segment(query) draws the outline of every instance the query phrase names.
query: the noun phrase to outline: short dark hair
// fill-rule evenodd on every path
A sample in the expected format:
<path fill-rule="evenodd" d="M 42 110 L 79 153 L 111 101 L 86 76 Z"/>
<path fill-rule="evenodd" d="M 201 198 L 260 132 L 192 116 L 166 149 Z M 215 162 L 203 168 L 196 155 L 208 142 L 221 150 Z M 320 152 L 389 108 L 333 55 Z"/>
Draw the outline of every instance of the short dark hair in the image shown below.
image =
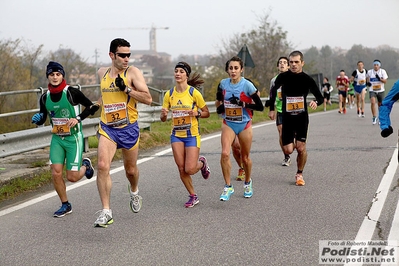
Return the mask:
<path fill-rule="evenodd" d="M 345 72 L 345 70 L 341 69 L 340 72 Z"/>
<path fill-rule="evenodd" d="M 303 61 L 303 53 L 297 50 L 294 51 L 289 54 L 289 57 L 294 56 L 300 56 L 300 60 Z"/>
<path fill-rule="evenodd" d="M 288 65 L 289 65 L 289 59 L 287 57 L 283 56 L 281 56 L 277 61 L 277 68 L 279 66 L 279 62 L 281 59 L 285 59 L 286 60 Z"/>
<path fill-rule="evenodd" d="M 226 73 L 228 70 L 228 68 L 231 61 L 234 61 L 239 62 L 239 63 L 242 69 L 244 66 L 244 64 L 241 58 L 237 56 L 233 56 L 231 59 L 226 62 Z"/>
<path fill-rule="evenodd" d="M 112 40 L 110 45 L 110 49 L 109 52 L 114 53 L 116 53 L 118 47 L 130 47 L 130 43 L 124 39 L 120 38 L 115 38 L 117 39 Z"/>

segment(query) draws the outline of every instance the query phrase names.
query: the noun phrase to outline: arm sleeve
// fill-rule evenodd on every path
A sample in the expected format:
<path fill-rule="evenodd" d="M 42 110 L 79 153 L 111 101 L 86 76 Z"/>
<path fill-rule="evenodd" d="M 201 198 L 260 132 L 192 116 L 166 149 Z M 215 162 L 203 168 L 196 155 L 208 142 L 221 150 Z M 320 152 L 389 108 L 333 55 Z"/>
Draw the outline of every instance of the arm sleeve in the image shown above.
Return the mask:
<path fill-rule="evenodd" d="M 315 81 L 310 77 L 309 76 L 310 84 L 311 84 L 310 88 L 310 92 L 315 96 L 317 103 L 318 106 L 324 103 L 324 98 L 319 89 Z"/>
<path fill-rule="evenodd" d="M 277 93 L 277 89 L 281 86 L 279 83 L 280 80 L 278 75 L 274 83 L 274 87 L 273 85 L 270 90 L 269 97 L 270 104 L 269 109 L 270 111 L 274 111 L 275 109 L 275 102 Z"/>
<path fill-rule="evenodd" d="M 223 94 L 223 90 L 220 83 L 219 83 L 217 88 L 216 99 L 216 100 L 221 101 L 225 100 L 224 99 Z"/>
<path fill-rule="evenodd" d="M 86 97 L 80 90 L 74 87 L 71 86 L 67 89 L 71 92 L 72 100 L 71 104 L 76 105 L 76 104 L 80 104 L 86 108 L 80 114 L 76 114 L 80 116 L 81 120 L 83 120 L 89 116 L 89 115 L 94 114 L 98 109 L 98 105 L 97 108 L 96 108 L 91 100 Z"/>
<path fill-rule="evenodd" d="M 331 93 L 334 89 L 332 85 L 330 83 L 329 85 L 329 93 Z"/>
<path fill-rule="evenodd" d="M 394 104 L 399 98 L 399 79 L 393 86 L 392 88 L 382 102 L 381 106 L 379 107 L 379 111 L 380 129 L 383 130 L 387 128 L 391 125 L 390 116 L 391 111 Z"/>
<path fill-rule="evenodd" d="M 245 103 L 245 108 L 247 108 L 258 111 L 263 111 L 264 109 L 264 107 L 258 94 L 256 92 L 252 94 L 251 97 L 254 102 L 254 104 L 249 104 Z"/>
<path fill-rule="evenodd" d="M 39 102 L 40 107 L 40 111 L 39 112 L 43 114 L 43 116 L 41 120 L 36 124 L 38 125 L 43 125 L 45 122 L 47 118 L 48 113 L 47 109 L 45 105 L 46 97 L 47 99 L 47 94 L 45 93 L 43 93 L 41 97 Z"/>

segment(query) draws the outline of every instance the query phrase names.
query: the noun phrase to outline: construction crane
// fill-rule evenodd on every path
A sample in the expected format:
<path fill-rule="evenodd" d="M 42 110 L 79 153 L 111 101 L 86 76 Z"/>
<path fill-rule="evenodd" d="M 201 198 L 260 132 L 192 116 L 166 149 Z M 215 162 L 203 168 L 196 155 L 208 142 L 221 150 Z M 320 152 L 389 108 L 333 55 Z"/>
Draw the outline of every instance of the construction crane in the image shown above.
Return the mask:
<path fill-rule="evenodd" d="M 109 28 L 106 30 L 125 30 L 123 29 L 130 30 L 150 30 L 149 32 L 149 36 L 150 50 L 155 52 L 157 51 L 156 46 L 156 30 L 161 29 L 167 30 L 170 27 L 157 27 L 153 25 L 149 28 L 150 27 L 136 27 L 118 28 Z"/>

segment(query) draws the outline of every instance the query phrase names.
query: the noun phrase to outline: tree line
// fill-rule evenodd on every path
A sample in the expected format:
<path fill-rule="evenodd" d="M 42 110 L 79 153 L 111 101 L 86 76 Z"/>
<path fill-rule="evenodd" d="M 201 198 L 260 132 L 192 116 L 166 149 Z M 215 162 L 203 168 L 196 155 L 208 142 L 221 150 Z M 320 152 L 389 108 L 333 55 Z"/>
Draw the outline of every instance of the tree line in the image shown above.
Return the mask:
<path fill-rule="evenodd" d="M 226 61 L 238 53 L 243 46 L 247 46 L 255 65 L 254 68 L 245 67 L 244 76 L 252 80 L 261 92 L 262 97 L 268 96 L 270 81 L 277 73 L 276 64 L 279 56 L 288 56 L 295 48 L 288 40 L 288 32 L 281 27 L 276 20 L 271 19 L 270 14 L 263 14 L 257 17 L 257 24 L 245 32 L 239 32 L 226 39 L 222 39 L 215 55 L 180 55 L 171 62 L 155 56 L 143 56 L 140 63 L 153 67 L 154 81 L 148 85 L 159 89 L 166 90 L 173 86 L 173 71 L 175 64 L 179 61 L 185 61 L 191 65 L 193 70 L 201 74 L 205 82 L 202 89 L 206 101 L 214 101 L 217 87 L 221 79 L 226 78 L 225 65 Z M 96 70 L 98 66 L 88 63 L 88 59 L 76 53 L 71 49 L 61 47 L 57 50 L 44 54 L 42 45 L 35 47 L 28 45 L 21 39 L 15 40 L 0 40 L 0 92 L 26 90 L 47 86 L 45 71 L 48 61 L 56 61 L 62 64 L 67 74 L 67 83 L 86 85 L 93 82 L 93 76 L 96 80 Z M 321 73 L 333 82 L 341 69 L 345 70 L 348 76 L 355 70 L 358 61 L 363 61 L 367 70 L 372 68 L 373 59 L 378 59 L 382 62 L 382 66 L 388 73 L 389 77 L 394 79 L 399 78 L 399 50 L 388 46 L 382 46 L 368 49 L 366 40 L 363 44 L 355 44 L 347 51 L 327 45 L 318 48 L 313 46 L 307 49 L 303 50 L 305 63 L 304 72 L 311 74 Z M 4 113 L 37 108 L 37 97 L 33 94 L 23 94 L 16 96 L 6 96 L 0 97 L 0 113 Z M 20 115 L 7 118 L 0 118 L 0 134 L 35 127 L 30 123 L 31 115 Z M 94 101 L 97 96 L 88 97 Z M 170 79 L 160 78 L 166 76 Z"/>

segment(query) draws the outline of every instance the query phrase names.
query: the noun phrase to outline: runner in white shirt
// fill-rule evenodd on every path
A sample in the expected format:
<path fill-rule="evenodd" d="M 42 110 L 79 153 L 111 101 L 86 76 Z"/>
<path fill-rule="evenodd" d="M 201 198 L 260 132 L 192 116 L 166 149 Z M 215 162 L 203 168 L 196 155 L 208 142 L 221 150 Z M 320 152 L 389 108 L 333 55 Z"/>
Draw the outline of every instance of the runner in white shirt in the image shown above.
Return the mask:
<path fill-rule="evenodd" d="M 379 106 L 380 106 L 384 97 L 384 92 L 385 90 L 384 85 L 388 78 L 388 76 L 385 70 L 381 68 L 381 61 L 376 59 L 373 63 L 373 69 L 370 69 L 367 73 L 367 78 L 366 76 L 367 84 L 369 88 L 369 93 L 371 106 L 372 118 L 372 123 L 374 126 L 377 122 L 377 116 L 378 118 L 377 111 Z M 376 99 L 378 102 L 378 106 L 377 108 L 377 104 Z"/>

